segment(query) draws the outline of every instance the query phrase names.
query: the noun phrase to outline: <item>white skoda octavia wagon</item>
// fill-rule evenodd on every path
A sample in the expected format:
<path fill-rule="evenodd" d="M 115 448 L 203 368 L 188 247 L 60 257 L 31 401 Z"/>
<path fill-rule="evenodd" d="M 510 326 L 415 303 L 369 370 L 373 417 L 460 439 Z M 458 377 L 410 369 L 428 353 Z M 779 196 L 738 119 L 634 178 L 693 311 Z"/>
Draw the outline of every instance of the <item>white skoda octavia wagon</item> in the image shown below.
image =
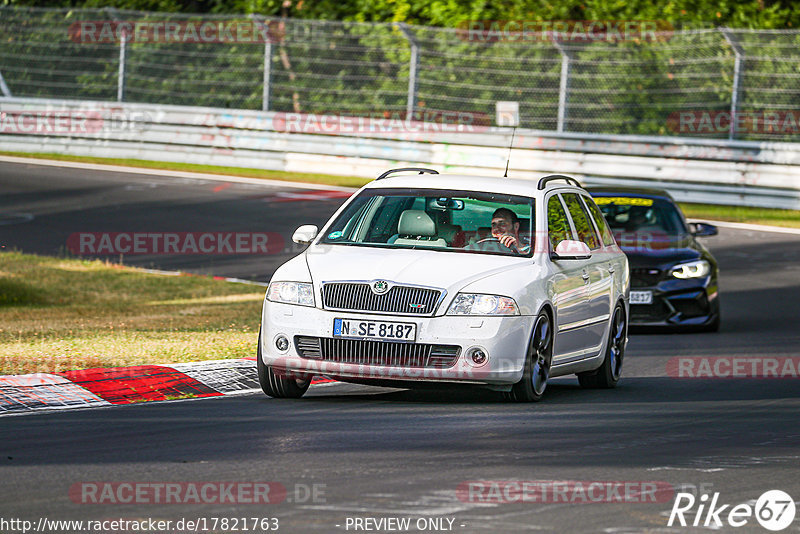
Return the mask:
<path fill-rule="evenodd" d="M 323 375 L 340 381 L 410 388 L 423 383 L 470 384 L 503 392 L 510 401 L 536 401 L 543 397 L 549 378 L 576 373 L 582 387 L 614 388 L 620 377 L 627 338 L 629 283 L 629 266 L 596 204 L 576 180 L 556 174 L 536 181 L 439 174 L 434 170 L 413 168 L 390 170 L 355 193 L 321 230 L 310 224 L 298 228 L 292 239 L 309 247 L 279 268 L 272 277 L 263 306 L 257 363 L 261 388 L 270 397 L 301 397 L 315 375 Z"/>

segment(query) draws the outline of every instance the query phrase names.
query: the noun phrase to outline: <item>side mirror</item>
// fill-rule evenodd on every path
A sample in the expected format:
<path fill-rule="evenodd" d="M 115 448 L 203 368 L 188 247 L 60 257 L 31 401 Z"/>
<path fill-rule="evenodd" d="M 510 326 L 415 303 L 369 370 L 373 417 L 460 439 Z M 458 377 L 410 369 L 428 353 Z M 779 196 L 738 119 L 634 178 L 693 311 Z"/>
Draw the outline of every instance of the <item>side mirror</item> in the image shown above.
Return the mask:
<path fill-rule="evenodd" d="M 292 237 L 292 242 L 299 244 L 309 244 L 317 235 L 319 231 L 317 225 L 302 225 L 296 229 Z"/>
<path fill-rule="evenodd" d="M 692 235 L 696 237 L 705 237 L 718 235 L 718 230 L 716 226 L 707 223 L 698 222 L 694 223 L 690 223 L 690 227 Z"/>
<path fill-rule="evenodd" d="M 591 252 L 589 247 L 585 242 L 570 240 L 564 240 L 557 244 L 555 251 L 551 255 L 551 259 L 556 260 L 578 260 L 589 259 L 591 256 Z"/>

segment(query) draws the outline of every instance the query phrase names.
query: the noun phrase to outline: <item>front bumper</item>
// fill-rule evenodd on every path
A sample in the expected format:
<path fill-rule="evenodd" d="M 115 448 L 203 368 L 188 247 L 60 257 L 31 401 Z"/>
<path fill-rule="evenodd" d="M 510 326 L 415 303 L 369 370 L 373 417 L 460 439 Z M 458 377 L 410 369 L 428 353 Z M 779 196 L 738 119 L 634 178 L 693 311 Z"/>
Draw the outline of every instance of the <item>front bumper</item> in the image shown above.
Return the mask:
<path fill-rule="evenodd" d="M 631 291 L 651 291 L 653 295 L 652 304 L 630 304 L 630 322 L 632 326 L 649 327 L 699 327 L 711 324 L 718 317 L 719 309 L 718 289 L 716 281 L 708 277 L 695 280 L 666 280 L 651 286 L 631 286 Z"/>
<path fill-rule="evenodd" d="M 480 317 L 446 316 L 428 317 L 390 315 L 332 311 L 265 301 L 262 314 L 261 352 L 264 363 L 279 371 L 301 375 L 323 375 L 347 379 L 383 381 L 460 383 L 504 386 L 518 382 L 522 377 L 527 348 L 535 317 L 528 316 Z M 335 318 L 405 322 L 417 324 L 417 344 L 456 347 L 460 349 L 454 363 L 448 367 L 375 364 L 362 362 L 374 361 L 384 349 L 397 349 L 394 342 L 380 342 L 369 346 L 369 354 L 361 359 L 359 354 L 327 355 L 321 358 L 303 357 L 307 353 L 297 346 L 297 338 L 314 338 L 333 339 L 333 324 Z M 489 355 L 486 363 L 477 367 L 468 357 L 468 351 L 474 347 L 480 347 Z M 281 335 L 289 339 L 290 344 L 286 351 L 278 351 L 275 341 Z"/>

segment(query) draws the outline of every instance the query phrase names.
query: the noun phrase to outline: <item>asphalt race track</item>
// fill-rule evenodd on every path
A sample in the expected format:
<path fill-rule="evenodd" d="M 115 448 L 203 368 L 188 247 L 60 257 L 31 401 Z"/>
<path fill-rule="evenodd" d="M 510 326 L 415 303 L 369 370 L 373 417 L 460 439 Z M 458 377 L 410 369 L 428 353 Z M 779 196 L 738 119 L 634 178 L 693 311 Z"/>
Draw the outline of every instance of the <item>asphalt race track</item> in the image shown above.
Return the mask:
<path fill-rule="evenodd" d="M 276 268 L 301 250 L 290 239 L 299 222 L 322 225 L 343 201 L 341 190 L 326 194 L 304 189 L 123 173 L 112 173 L 90 170 L 14 164 L 0 162 L 0 247 L 13 248 L 26 252 L 52 255 L 70 252 L 70 235 L 84 233 L 139 233 L 190 232 L 277 233 L 284 238 L 277 254 L 150 254 L 122 255 L 122 263 L 142 267 L 179 270 L 267 281 Z M 87 257 L 107 258 L 119 263 L 119 254 L 86 254 Z"/>
<path fill-rule="evenodd" d="M 764 491 L 778 489 L 800 502 L 800 378 L 677 378 L 667 375 L 668 362 L 675 357 L 797 358 L 800 353 L 800 235 L 722 229 L 708 244 L 720 262 L 723 322 L 718 334 L 631 335 L 621 386 L 611 391 L 582 391 L 574 378 L 551 382 L 544 402 L 527 405 L 505 404 L 489 391 L 404 391 L 340 384 L 315 385 L 302 400 L 272 400 L 260 394 L 209 400 L 193 400 L 1 418 L 0 432 L 0 517 L 30 520 L 185 519 L 212 518 L 279 518 L 279 532 L 364 532 L 375 523 L 356 523 L 356 519 L 411 518 L 411 528 L 384 532 L 635 532 L 697 532 L 699 528 L 666 527 L 677 491 L 718 497 L 718 504 L 753 504 Z M 0 176 L 0 246 L 44 254 L 60 254 L 73 232 L 211 231 L 278 232 L 289 243 L 292 230 L 301 223 L 321 223 L 341 204 L 342 198 L 290 197 L 297 189 L 1 163 Z M 85 504 L 74 492 L 75 484 L 205 482 L 280 483 L 288 493 L 271 504 L 113 504 Z M 266 281 L 278 264 L 297 252 L 288 244 L 280 253 L 267 256 L 125 256 L 126 264 L 185 270 Z M 617 502 L 585 503 L 586 492 L 574 491 L 578 482 L 586 489 L 592 481 L 625 483 L 671 488 L 668 492 Z M 525 501 L 502 481 L 573 481 L 569 492 L 558 495 L 530 492 Z M 722 532 L 766 532 L 752 516 L 743 528 L 721 527 Z M 470 482 L 483 481 L 483 491 L 461 492 Z M 614 501 L 614 494 L 599 492 L 589 498 Z M 785 531 L 800 532 L 800 516 Z M 235 532 L 230 521 L 216 532 Z M 691 525 L 697 505 L 685 514 Z"/>

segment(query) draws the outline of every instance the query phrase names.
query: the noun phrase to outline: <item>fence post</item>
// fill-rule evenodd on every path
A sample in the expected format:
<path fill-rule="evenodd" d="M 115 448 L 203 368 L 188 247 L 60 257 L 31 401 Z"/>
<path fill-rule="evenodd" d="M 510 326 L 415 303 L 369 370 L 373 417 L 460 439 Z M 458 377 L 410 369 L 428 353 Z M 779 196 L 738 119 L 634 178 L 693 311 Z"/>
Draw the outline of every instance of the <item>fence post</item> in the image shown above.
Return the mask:
<path fill-rule="evenodd" d="M 557 132 L 563 132 L 566 130 L 569 86 L 571 70 L 571 58 L 569 52 L 558 39 L 554 36 L 553 41 L 554 45 L 562 56 L 559 92 L 559 99 L 557 121 Z"/>
<path fill-rule="evenodd" d="M 734 141 L 736 134 L 736 129 L 739 103 L 739 99 L 742 71 L 742 60 L 744 56 L 744 51 L 729 28 L 718 28 L 735 53 L 734 71 L 732 85 L 730 115 L 730 123 L 728 139 Z"/>
<path fill-rule="evenodd" d="M 124 29 L 121 33 L 120 43 L 119 60 L 118 82 L 117 91 L 117 101 L 122 103 L 125 99 L 126 57 L 127 47 L 127 33 Z"/>
<path fill-rule="evenodd" d="M 12 97 L 12 94 L 5 81 L 2 75 L 2 72 L 0 72 L 0 91 L 4 97 Z"/>
<path fill-rule="evenodd" d="M 401 31 L 406 39 L 409 43 L 411 54 L 409 68 L 409 75 L 406 118 L 410 120 L 413 116 L 416 106 L 417 81 L 419 60 L 419 44 L 418 42 L 406 23 L 399 22 L 397 26 Z"/>
<path fill-rule="evenodd" d="M 123 27 L 120 37 L 119 61 L 117 87 L 117 101 L 122 103 L 125 99 L 125 81 L 126 69 L 127 41 L 128 37 L 126 29 Z M 111 19 L 116 22 L 120 21 L 117 10 L 112 7 L 107 9 Z"/>
<path fill-rule="evenodd" d="M 268 22 L 259 16 L 251 14 L 251 16 L 261 28 L 262 32 L 261 34 L 265 42 L 263 65 L 262 96 L 262 111 L 269 111 L 270 103 L 271 77 L 272 38 L 271 29 Z"/>
<path fill-rule="evenodd" d="M 271 74 L 272 43 L 271 44 L 269 37 L 265 41 L 263 74 L 262 110 L 263 111 L 269 111 L 270 105 Z"/>

